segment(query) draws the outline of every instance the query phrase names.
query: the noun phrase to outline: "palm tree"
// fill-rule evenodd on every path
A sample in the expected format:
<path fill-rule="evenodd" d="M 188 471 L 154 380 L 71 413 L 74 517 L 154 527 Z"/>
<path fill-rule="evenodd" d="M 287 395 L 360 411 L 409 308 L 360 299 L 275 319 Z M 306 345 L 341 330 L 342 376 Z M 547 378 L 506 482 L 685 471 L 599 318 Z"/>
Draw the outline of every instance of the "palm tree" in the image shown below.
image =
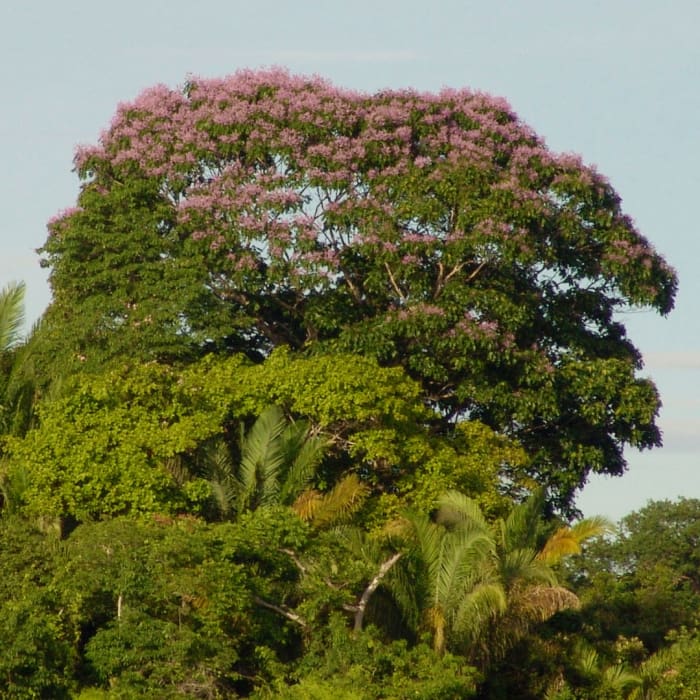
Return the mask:
<path fill-rule="evenodd" d="M 406 587 L 406 577 L 396 589 L 398 603 L 406 608 L 405 601 L 412 592 L 414 605 L 420 615 L 412 614 L 413 621 L 419 623 L 418 627 L 430 631 L 435 651 L 441 654 L 446 650 L 450 637 L 456 642 L 475 637 L 481 627 L 489 620 L 504 612 L 507 604 L 505 592 L 496 574 L 494 541 L 486 529 L 465 525 L 453 528 L 434 522 L 421 513 L 407 516 L 414 537 L 413 559 L 419 562 L 412 588 Z"/>
<path fill-rule="evenodd" d="M 362 504 L 368 492 L 367 488 L 353 473 L 344 477 L 326 494 L 310 488 L 328 446 L 326 437 L 314 434 L 306 421 L 289 421 L 279 407 L 273 405 L 264 410 L 246 434 L 241 427 L 239 446 L 239 459 L 235 460 L 229 447 L 222 438 L 205 447 L 201 456 L 203 474 L 209 482 L 218 517 L 222 519 L 230 519 L 244 512 L 271 505 L 284 505 L 292 507 L 299 517 L 317 527 L 325 527 L 348 519 Z"/>
<path fill-rule="evenodd" d="M 325 439 L 311 434 L 308 424 L 304 421 L 289 422 L 280 408 L 273 405 L 264 410 L 246 435 L 241 431 L 241 457 L 238 469 L 238 510 L 245 510 L 272 504 L 290 505 L 303 489 L 310 483 L 322 459 L 327 443 Z"/>
<path fill-rule="evenodd" d="M 544 496 L 540 491 L 512 510 L 508 517 L 489 525 L 477 503 L 458 492 L 452 490 L 439 499 L 435 520 L 419 514 L 407 514 L 406 520 L 412 546 L 403 566 L 396 567 L 389 581 L 395 599 L 414 628 L 430 631 L 436 652 L 443 653 L 449 646 L 466 650 L 472 661 L 483 668 L 493 659 L 501 656 L 537 622 L 546 620 L 558 611 L 579 605 L 577 597 L 558 583 L 553 566 L 563 557 L 578 551 L 583 540 L 601 533 L 609 525 L 601 519 L 583 521 L 574 526 L 559 528 L 541 547 L 537 546 Z"/>
<path fill-rule="evenodd" d="M 554 567 L 566 557 L 580 553 L 583 542 L 612 530 L 612 525 L 606 519 L 595 517 L 582 520 L 572 526 L 565 525 L 557 529 L 542 541 L 542 514 L 545 502 L 544 490 L 538 489 L 530 498 L 513 508 L 506 519 L 499 519 L 491 526 L 495 537 L 499 576 L 507 595 L 507 610 L 485 629 L 473 651 L 475 660 L 483 667 L 501 657 L 531 630 L 533 626 L 547 620 L 560 611 L 579 607 L 580 603 L 577 596 L 559 583 Z"/>
<path fill-rule="evenodd" d="M 507 603 L 506 593 L 497 575 L 495 542 L 477 505 L 464 498 L 461 504 L 466 509 L 460 512 L 467 517 L 451 522 L 439 518 L 437 523 L 422 513 L 407 513 L 405 517 L 405 531 L 410 543 L 404 565 L 396 568 L 390 579 L 391 590 L 409 625 L 418 631 L 425 630 L 430 633 L 435 651 L 442 654 L 450 643 L 459 644 L 475 637 L 484 624 L 505 611 Z"/>

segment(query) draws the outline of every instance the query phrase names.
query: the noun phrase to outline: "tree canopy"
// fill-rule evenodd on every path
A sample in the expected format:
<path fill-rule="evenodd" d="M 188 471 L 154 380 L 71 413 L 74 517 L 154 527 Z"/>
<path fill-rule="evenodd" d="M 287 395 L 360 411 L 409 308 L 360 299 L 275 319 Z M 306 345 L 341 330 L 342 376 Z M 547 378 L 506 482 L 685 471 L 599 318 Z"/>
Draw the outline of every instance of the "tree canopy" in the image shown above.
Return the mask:
<path fill-rule="evenodd" d="M 404 90 L 366 94 L 339 89 L 324 81 L 272 70 L 239 72 L 222 80 L 192 78 L 179 90 L 157 85 L 120 107 L 97 145 L 80 148 L 75 163 L 83 185 L 76 205 L 52 219 L 43 252 L 55 298 L 47 315 L 50 356 L 65 366 L 95 367 L 121 356 L 167 362 L 192 359 L 210 351 L 243 353 L 259 361 L 280 344 L 301 352 L 348 351 L 372 356 L 385 365 L 401 365 L 422 384 L 423 401 L 442 413 L 444 431 L 455 419 L 474 418 L 519 440 L 532 456 L 531 472 L 566 506 L 590 470 L 618 475 L 625 469 L 623 446 L 650 447 L 661 443 L 655 420 L 659 402 L 653 383 L 636 375 L 642 360 L 616 313 L 631 307 L 651 308 L 665 315 L 672 307 L 677 284 L 674 273 L 622 211 L 619 197 L 605 178 L 574 155 L 555 155 L 503 100 L 465 90 L 445 90 L 435 94 Z"/>

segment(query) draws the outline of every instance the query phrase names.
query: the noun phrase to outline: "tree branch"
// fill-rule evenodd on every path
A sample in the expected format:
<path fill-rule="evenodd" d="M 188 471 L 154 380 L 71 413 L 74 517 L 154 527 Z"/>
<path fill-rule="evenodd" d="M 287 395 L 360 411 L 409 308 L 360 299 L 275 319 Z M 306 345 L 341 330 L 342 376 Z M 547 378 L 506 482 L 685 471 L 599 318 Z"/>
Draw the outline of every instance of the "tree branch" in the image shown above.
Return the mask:
<path fill-rule="evenodd" d="M 367 605 L 371 596 L 376 590 L 381 583 L 383 579 L 394 565 L 402 556 L 401 551 L 394 554 L 380 566 L 379 570 L 370 582 L 364 591 L 356 607 L 354 623 L 354 631 L 358 632 L 362 630 L 363 620 Z"/>
<path fill-rule="evenodd" d="M 455 265 L 454 267 L 447 275 L 444 279 L 443 284 L 450 280 L 453 276 L 459 273 L 464 267 L 464 262 Z M 477 273 L 485 263 L 484 261 L 478 269 L 477 267 Z M 472 280 L 473 275 L 468 278 Z"/>
<path fill-rule="evenodd" d="M 305 575 L 308 571 L 306 567 L 297 556 L 295 552 L 290 549 L 280 548 L 278 551 L 287 555 L 290 557 L 301 573 Z"/>
<path fill-rule="evenodd" d="M 348 274 L 341 268 L 341 270 L 343 273 L 343 279 L 345 283 L 350 291 L 354 299 L 360 304 L 362 300 L 361 295 L 358 289 L 351 280 Z"/>
<path fill-rule="evenodd" d="M 440 295 L 446 283 L 463 269 L 465 262 L 457 263 L 447 275 L 445 275 L 445 269 L 442 262 L 438 262 L 438 268 L 439 272 L 436 280 L 433 298 L 437 299 Z M 475 271 L 478 272 L 481 268 L 481 266 Z M 471 281 L 472 277 L 469 278 Z"/>
<path fill-rule="evenodd" d="M 255 603 L 261 606 L 271 610 L 281 615 L 305 629 L 309 626 L 305 619 L 287 608 L 270 603 L 255 595 L 254 599 Z"/>
<path fill-rule="evenodd" d="M 477 268 L 468 276 L 467 281 L 470 281 L 474 279 L 488 262 L 485 259 L 483 262 L 479 264 Z"/>
<path fill-rule="evenodd" d="M 406 297 L 399 287 L 394 277 L 388 264 L 385 261 L 384 266 L 387 272 L 391 283 L 393 288 L 396 292 L 402 301 L 406 301 Z"/>

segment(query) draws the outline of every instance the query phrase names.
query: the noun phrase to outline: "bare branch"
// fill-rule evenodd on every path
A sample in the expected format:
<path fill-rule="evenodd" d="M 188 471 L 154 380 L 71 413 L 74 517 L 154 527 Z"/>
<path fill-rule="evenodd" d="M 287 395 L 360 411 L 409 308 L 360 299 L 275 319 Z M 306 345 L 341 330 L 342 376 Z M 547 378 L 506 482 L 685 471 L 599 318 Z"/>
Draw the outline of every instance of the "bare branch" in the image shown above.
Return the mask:
<path fill-rule="evenodd" d="M 447 275 L 444 279 L 445 283 L 450 280 L 453 276 L 457 274 L 462 270 L 464 266 L 464 262 L 455 265 L 454 267 Z M 485 263 L 484 261 L 476 272 L 478 272 Z M 468 278 L 471 279 L 473 278 L 473 275 Z"/>
<path fill-rule="evenodd" d="M 261 606 L 271 610 L 281 615 L 304 628 L 308 628 L 308 623 L 302 617 L 285 607 L 275 605 L 255 596 L 254 599 L 255 603 Z"/>
<path fill-rule="evenodd" d="M 479 264 L 477 268 L 468 276 L 467 281 L 470 281 L 474 279 L 488 262 L 485 259 L 483 262 Z"/>
<path fill-rule="evenodd" d="M 391 283 L 393 288 L 396 292 L 402 301 L 406 301 L 406 297 L 399 287 L 392 273 L 389 265 L 385 261 L 384 266 L 387 272 Z"/>
<path fill-rule="evenodd" d="M 435 285 L 434 296 L 435 300 L 439 297 L 446 283 L 463 269 L 465 262 L 457 263 L 447 275 L 445 275 L 445 269 L 443 263 L 438 261 L 438 269 L 439 271 Z M 484 263 L 477 269 L 476 274 L 480 270 Z M 473 279 L 470 275 L 469 280 Z"/>
<path fill-rule="evenodd" d="M 353 297 L 357 302 L 361 302 L 361 296 L 359 291 L 357 287 L 353 283 L 350 279 L 348 274 L 344 273 L 343 277 L 344 281 L 347 286 Z"/>
<path fill-rule="evenodd" d="M 356 607 L 354 626 L 354 632 L 362 630 L 363 620 L 367 605 L 371 596 L 379 586 L 383 579 L 394 565 L 402 556 L 401 551 L 394 554 L 380 566 L 379 570 L 370 582 L 364 591 Z"/>
<path fill-rule="evenodd" d="M 289 556 L 300 571 L 304 576 L 308 571 L 307 567 L 304 565 L 293 550 L 282 548 L 281 547 L 278 551 L 285 554 Z"/>

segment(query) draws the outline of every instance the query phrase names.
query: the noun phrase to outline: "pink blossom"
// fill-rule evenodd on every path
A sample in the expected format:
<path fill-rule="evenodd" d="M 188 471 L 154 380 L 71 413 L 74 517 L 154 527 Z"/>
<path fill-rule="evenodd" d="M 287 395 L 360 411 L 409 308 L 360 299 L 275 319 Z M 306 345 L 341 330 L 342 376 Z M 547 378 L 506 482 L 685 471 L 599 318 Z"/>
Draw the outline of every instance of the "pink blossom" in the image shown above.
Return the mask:
<path fill-rule="evenodd" d="M 65 208 L 55 214 L 48 220 L 47 225 L 49 227 L 55 226 L 55 224 L 83 211 L 82 207 L 75 206 L 71 207 Z"/>
<path fill-rule="evenodd" d="M 282 69 L 245 70 L 217 79 L 191 78 L 183 90 L 158 85 L 120 106 L 98 144 L 77 149 L 75 164 L 87 187 L 99 184 L 107 198 L 116 181 L 135 172 L 154 180 L 181 234 L 221 254 L 215 257 L 230 268 L 255 264 L 255 256 L 241 257 L 241 247 L 259 251 L 267 263 L 274 264 L 278 281 L 293 286 L 306 275 L 333 283 L 343 275 L 340 269 L 346 249 L 382 266 L 387 261 L 403 274 L 407 292 L 415 279 L 426 289 L 426 277 L 449 257 L 452 268 L 474 269 L 484 260 L 509 260 L 508 264 L 531 265 L 551 237 L 567 227 L 571 249 L 600 245 L 602 265 L 612 277 L 618 268 L 633 262 L 646 270 L 660 270 L 664 264 L 619 211 L 608 182 L 576 154 L 553 155 L 531 129 L 517 118 L 505 100 L 465 89 L 446 89 L 436 94 L 411 90 L 391 90 L 371 95 L 338 88 L 319 78 L 293 75 Z M 474 338 L 507 338 L 494 320 L 466 316 L 454 328 Z M 608 224 L 596 226 L 601 235 L 593 242 L 590 222 L 609 212 L 612 197 L 614 210 Z M 51 226 L 74 214 L 75 210 L 52 218 Z M 580 211 L 585 201 L 591 221 L 584 221 Z"/>

